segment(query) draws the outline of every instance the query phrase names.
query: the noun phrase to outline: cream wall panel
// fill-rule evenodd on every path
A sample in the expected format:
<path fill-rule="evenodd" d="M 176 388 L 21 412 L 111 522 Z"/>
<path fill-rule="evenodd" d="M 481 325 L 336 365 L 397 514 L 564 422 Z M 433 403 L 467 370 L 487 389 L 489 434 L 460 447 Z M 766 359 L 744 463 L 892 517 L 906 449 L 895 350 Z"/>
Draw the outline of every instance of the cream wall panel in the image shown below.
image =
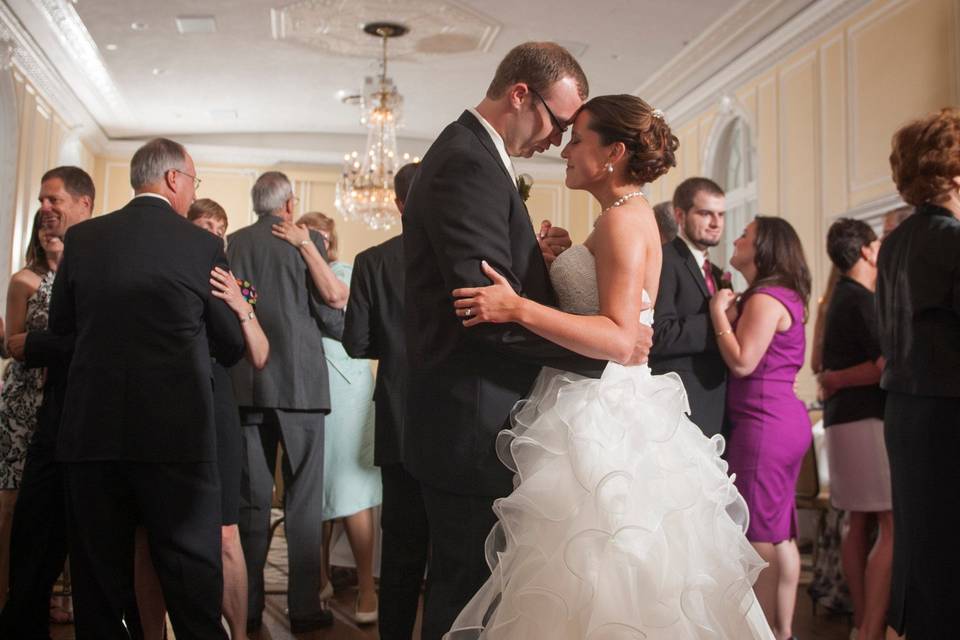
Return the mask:
<path fill-rule="evenodd" d="M 108 213 L 116 211 L 126 205 L 134 195 L 130 184 L 129 161 L 107 161 L 105 168 L 105 180 L 102 190 L 103 196 L 101 200 L 102 206 L 99 213 Z"/>
<path fill-rule="evenodd" d="M 913 0 L 908 2 L 889 2 L 850 26 L 848 36 L 851 206 L 861 203 L 891 192 L 892 187 L 888 159 L 892 134 L 903 122 L 952 103 L 955 96 L 956 70 L 955 42 L 957 38 L 953 0 Z"/>
<path fill-rule="evenodd" d="M 701 159 L 698 130 L 698 124 L 695 123 L 691 126 L 684 128 L 680 137 L 681 141 L 680 158 L 682 162 L 683 176 L 684 179 L 699 174 L 701 169 Z"/>
<path fill-rule="evenodd" d="M 813 274 L 819 274 L 818 261 L 819 252 L 814 249 L 822 242 L 820 205 L 818 195 L 819 138 L 818 131 L 819 92 L 816 53 L 807 53 L 785 65 L 779 79 L 781 145 L 780 162 L 782 181 L 780 188 L 780 214 L 790 222 L 797 232 L 804 247 L 808 263 Z M 815 393 L 815 383 L 805 368 L 799 380 L 801 394 L 808 397 Z M 806 325 L 808 345 L 812 340 L 813 322 Z"/>
<path fill-rule="evenodd" d="M 215 200 L 226 210 L 228 218 L 228 233 L 249 225 L 255 217 L 252 211 L 250 192 L 258 174 L 254 169 L 238 168 L 214 168 L 201 165 L 197 165 L 197 174 L 203 180 L 200 189 L 197 193 L 197 198 L 209 198 Z"/>
<path fill-rule="evenodd" d="M 756 139 L 757 143 L 758 208 L 761 213 L 777 214 L 779 210 L 779 133 L 777 84 L 772 77 L 761 82 L 758 87 Z"/>
<path fill-rule="evenodd" d="M 821 133 L 820 141 L 821 195 L 821 206 L 827 219 L 835 218 L 849 209 L 847 187 L 847 131 L 845 115 L 846 111 L 846 78 L 844 60 L 845 51 L 843 37 L 838 35 L 828 40 L 821 46 L 819 63 L 820 85 L 820 111 Z"/>

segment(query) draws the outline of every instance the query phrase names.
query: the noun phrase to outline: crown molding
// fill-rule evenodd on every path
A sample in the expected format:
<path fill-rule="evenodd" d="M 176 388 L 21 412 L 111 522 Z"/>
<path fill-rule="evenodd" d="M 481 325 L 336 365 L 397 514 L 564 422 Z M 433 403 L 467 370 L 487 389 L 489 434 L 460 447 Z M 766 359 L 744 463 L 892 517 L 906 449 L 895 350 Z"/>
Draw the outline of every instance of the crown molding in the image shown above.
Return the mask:
<path fill-rule="evenodd" d="M 84 107 L 82 102 L 45 53 L 6 2 L 0 2 L 0 40 L 7 40 L 14 46 L 11 61 L 15 72 L 21 74 L 36 91 L 39 96 L 55 113 L 68 129 L 85 143 L 91 152 L 100 153 L 107 143 L 107 137 L 89 111 Z"/>
<path fill-rule="evenodd" d="M 659 103 L 657 89 L 650 81 L 638 90 L 649 89 L 650 100 L 664 110 L 673 125 L 680 125 L 718 101 L 722 96 L 734 94 L 737 87 L 766 71 L 870 2 L 872 0 L 816 0 L 798 12 L 739 56 L 729 56 L 735 49 L 728 50 L 725 54 L 705 47 L 701 56 L 688 57 L 689 51 L 695 49 L 693 42 L 662 70 L 657 77 L 688 76 L 671 83 Z M 720 69 L 698 82 L 703 73 L 702 68 L 713 68 L 706 57 L 732 60 Z M 730 13 L 738 16 L 744 6 L 753 4 L 755 0 L 745 0 Z M 673 87 L 691 87 L 682 97 L 676 98 Z"/>

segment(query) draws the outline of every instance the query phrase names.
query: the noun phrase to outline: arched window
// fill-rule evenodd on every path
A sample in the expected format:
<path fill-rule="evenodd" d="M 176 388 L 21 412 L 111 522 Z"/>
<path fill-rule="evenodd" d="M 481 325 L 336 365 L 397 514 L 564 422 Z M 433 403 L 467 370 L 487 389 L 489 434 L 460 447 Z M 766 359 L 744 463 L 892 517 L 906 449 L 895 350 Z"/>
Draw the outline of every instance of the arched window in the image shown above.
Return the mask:
<path fill-rule="evenodd" d="M 738 273 L 729 268 L 729 259 L 733 252 L 733 242 L 742 232 L 744 228 L 757 212 L 756 154 L 749 123 L 745 114 L 727 99 L 723 101 L 724 113 L 715 126 L 708 149 L 705 173 L 719 184 L 726 192 L 726 216 L 723 236 L 720 244 L 712 253 L 712 261 L 733 273 L 735 289 L 742 290 L 746 287 L 746 282 Z"/>

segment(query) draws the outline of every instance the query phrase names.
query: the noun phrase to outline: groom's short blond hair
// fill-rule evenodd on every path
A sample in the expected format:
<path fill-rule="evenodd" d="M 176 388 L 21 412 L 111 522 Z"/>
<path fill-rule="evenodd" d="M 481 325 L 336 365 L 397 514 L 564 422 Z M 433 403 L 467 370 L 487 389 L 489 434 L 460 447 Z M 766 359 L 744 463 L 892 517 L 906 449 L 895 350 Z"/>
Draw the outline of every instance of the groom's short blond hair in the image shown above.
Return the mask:
<path fill-rule="evenodd" d="M 527 42 L 514 47 L 499 64 L 494 77 L 487 91 L 487 97 L 494 100 L 502 97 L 511 85 L 522 82 L 543 95 L 554 83 L 566 77 L 572 77 L 576 83 L 579 96 L 585 101 L 590 93 L 586 76 L 581 67 L 572 54 L 563 47 L 553 42 Z"/>

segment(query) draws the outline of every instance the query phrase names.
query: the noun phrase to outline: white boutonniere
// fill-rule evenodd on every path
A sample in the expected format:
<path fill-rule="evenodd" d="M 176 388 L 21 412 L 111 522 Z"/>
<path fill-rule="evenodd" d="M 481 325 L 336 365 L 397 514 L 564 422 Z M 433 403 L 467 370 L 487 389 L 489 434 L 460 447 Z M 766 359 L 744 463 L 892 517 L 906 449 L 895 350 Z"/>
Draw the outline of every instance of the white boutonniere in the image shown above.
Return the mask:
<path fill-rule="evenodd" d="M 531 188 L 533 184 L 533 178 L 528 174 L 519 174 L 517 178 L 517 186 L 519 194 L 525 203 L 529 197 Z"/>

